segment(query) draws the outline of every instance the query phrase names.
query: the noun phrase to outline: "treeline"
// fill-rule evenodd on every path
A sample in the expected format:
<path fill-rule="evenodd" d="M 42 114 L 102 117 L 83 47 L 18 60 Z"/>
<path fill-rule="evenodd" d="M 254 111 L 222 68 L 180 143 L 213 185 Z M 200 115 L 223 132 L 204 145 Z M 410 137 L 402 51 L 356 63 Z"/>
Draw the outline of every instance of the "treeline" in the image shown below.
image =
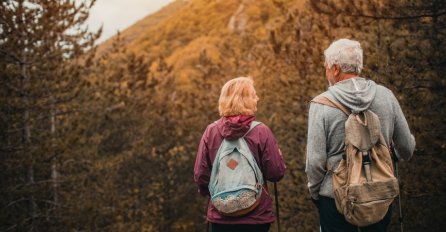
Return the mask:
<path fill-rule="evenodd" d="M 101 31 L 91 34 L 84 25 L 94 1 L 73 1 L 13 0 L 1 2 L 0 9 L 0 95 L 0 178 L 0 231 L 205 231 L 205 210 L 207 199 L 199 196 L 192 180 L 192 170 L 199 139 L 207 124 L 218 119 L 217 102 L 221 86 L 229 79 L 239 76 L 253 76 L 260 99 L 257 119 L 272 127 L 284 154 L 288 170 L 285 177 L 279 184 L 282 228 L 286 231 L 318 231 L 317 211 L 309 200 L 304 169 L 308 101 L 327 87 L 323 66 L 322 52 L 334 39 L 346 37 L 362 42 L 365 56 L 364 76 L 385 85 L 397 95 L 417 141 L 416 154 L 411 162 L 400 164 L 405 231 L 439 231 L 444 227 L 446 183 L 443 174 L 446 170 L 445 117 L 446 82 L 445 78 L 446 4 L 442 1 L 405 1 L 375 0 L 366 2 L 347 0 L 334 2 L 317 0 L 307 2 L 303 8 L 300 0 L 224 1 L 195 0 L 188 3 L 178 3 L 172 16 L 148 37 L 140 36 L 136 42 L 118 34 L 101 53 L 93 46 Z M 398 231 L 398 214 L 395 208 L 391 231 Z"/>

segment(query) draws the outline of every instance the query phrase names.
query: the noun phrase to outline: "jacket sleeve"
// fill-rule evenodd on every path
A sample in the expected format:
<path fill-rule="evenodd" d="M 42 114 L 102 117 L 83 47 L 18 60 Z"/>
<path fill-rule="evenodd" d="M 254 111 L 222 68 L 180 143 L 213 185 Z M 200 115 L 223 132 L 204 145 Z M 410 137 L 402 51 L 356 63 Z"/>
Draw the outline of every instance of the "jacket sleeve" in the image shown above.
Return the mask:
<path fill-rule="evenodd" d="M 415 148 L 416 143 L 414 137 L 411 133 L 406 119 L 404 115 L 396 97 L 392 94 L 394 101 L 394 109 L 395 113 L 394 122 L 394 130 L 392 138 L 397 156 L 399 160 L 403 160 L 405 161 L 409 160 L 412 156 Z"/>
<path fill-rule="evenodd" d="M 207 145 L 206 139 L 208 135 L 208 130 L 207 128 L 201 139 L 196 156 L 196 158 L 194 168 L 194 181 L 198 187 L 198 191 L 201 195 L 205 196 L 209 196 L 209 191 L 208 187 L 211 173 L 212 165 L 209 158 L 209 151 Z"/>
<path fill-rule="evenodd" d="M 285 172 L 286 167 L 284 162 L 283 157 L 276 140 L 271 130 L 265 125 L 265 130 L 266 138 L 262 152 L 262 159 L 261 161 L 263 169 L 263 173 L 267 181 L 276 182 L 280 181 L 283 177 Z"/>
<path fill-rule="evenodd" d="M 319 199 L 319 190 L 326 173 L 327 152 L 326 151 L 326 135 L 324 117 L 324 106 L 320 104 L 315 103 L 311 103 L 309 111 L 308 122 L 307 150 L 305 171 L 307 175 L 308 181 L 308 186 L 310 194 L 312 199 L 317 200 Z"/>

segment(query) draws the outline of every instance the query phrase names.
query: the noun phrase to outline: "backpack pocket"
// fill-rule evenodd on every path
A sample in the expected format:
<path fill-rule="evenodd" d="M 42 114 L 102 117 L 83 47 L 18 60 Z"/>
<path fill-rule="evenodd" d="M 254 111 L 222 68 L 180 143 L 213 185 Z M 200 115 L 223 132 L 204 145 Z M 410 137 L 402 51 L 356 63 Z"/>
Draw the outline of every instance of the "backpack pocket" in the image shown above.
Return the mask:
<path fill-rule="evenodd" d="M 345 215 L 346 220 L 353 224 L 361 227 L 373 224 L 383 219 L 387 212 L 388 208 L 395 198 L 399 193 L 398 183 L 396 179 L 383 182 L 374 182 L 355 185 L 350 185 L 345 192 L 347 195 L 345 199 L 345 205 L 343 214 Z"/>
<path fill-rule="evenodd" d="M 217 210 L 223 215 L 228 216 L 242 216 L 251 211 L 260 203 L 260 199 L 257 195 L 257 191 L 250 189 L 245 188 L 239 190 L 228 192 L 222 193 L 217 195 L 211 199 L 212 203 Z"/>
<path fill-rule="evenodd" d="M 393 202 L 393 198 L 391 199 L 386 199 L 368 202 L 347 202 L 346 206 L 346 211 L 345 216 L 346 220 L 352 224 L 362 227 L 370 225 L 378 222 L 383 219 L 387 212 L 391 203 Z"/>
<path fill-rule="evenodd" d="M 345 202 L 346 197 L 347 177 L 348 173 L 347 164 L 346 160 L 342 159 L 341 160 L 339 164 L 336 169 L 332 172 L 332 184 L 334 195 L 336 206 L 339 212 L 342 213 L 344 210 L 346 206 L 346 200 Z"/>
<path fill-rule="evenodd" d="M 336 168 L 333 172 L 332 174 L 333 176 L 333 189 L 336 189 L 341 187 L 347 184 L 347 174 L 348 176 L 347 164 L 346 160 L 342 159 L 341 160 Z"/>

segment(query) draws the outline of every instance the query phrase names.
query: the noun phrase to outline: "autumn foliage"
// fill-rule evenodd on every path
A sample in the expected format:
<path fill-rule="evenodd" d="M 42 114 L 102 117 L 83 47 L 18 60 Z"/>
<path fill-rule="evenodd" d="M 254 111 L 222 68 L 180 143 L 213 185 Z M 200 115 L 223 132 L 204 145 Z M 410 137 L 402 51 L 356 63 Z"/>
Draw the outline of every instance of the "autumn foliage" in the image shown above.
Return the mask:
<path fill-rule="evenodd" d="M 373 0 L 369 1 L 237 0 L 178 0 L 98 46 L 93 46 L 99 34 L 87 32 L 83 26 L 91 4 L 78 5 L 72 1 L 15 0 L 0 2 L 0 159 L 0 231 L 205 231 L 205 208 L 208 200 L 198 194 L 192 177 L 195 154 L 202 133 L 208 124 L 218 119 L 217 103 L 220 89 L 227 80 L 240 76 L 252 76 L 260 100 L 256 119 L 268 125 L 276 135 L 287 165 L 286 175 L 278 185 L 282 231 L 318 231 L 317 211 L 309 199 L 304 171 L 308 102 L 327 87 L 323 66 L 323 51 L 334 39 L 346 37 L 361 41 L 365 56 L 364 76 L 390 88 L 398 98 L 418 144 L 413 160 L 400 164 L 404 225 L 406 231 L 440 231 L 445 227 L 446 207 L 446 163 L 445 116 L 446 82 L 445 78 L 446 4 L 442 1 L 409 1 Z M 399 231 L 398 211 L 395 206 L 390 231 Z"/>

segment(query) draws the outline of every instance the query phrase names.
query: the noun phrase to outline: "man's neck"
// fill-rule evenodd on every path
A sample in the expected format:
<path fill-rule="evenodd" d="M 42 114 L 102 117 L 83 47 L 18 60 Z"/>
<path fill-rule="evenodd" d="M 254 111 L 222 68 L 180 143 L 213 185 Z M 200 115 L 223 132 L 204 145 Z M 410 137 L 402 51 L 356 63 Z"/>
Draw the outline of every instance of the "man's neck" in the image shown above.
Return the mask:
<path fill-rule="evenodd" d="M 358 74 L 350 73 L 342 73 L 337 77 L 339 77 L 337 82 L 343 81 L 349 79 L 358 77 Z"/>

